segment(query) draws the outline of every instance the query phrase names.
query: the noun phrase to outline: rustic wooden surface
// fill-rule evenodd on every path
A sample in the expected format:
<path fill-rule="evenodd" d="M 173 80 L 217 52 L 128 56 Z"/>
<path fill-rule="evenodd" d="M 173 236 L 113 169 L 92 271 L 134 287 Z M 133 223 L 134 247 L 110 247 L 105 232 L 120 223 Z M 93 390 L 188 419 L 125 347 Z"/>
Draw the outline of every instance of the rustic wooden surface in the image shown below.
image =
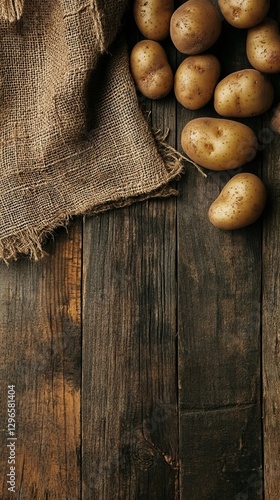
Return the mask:
<path fill-rule="evenodd" d="M 186 164 L 186 172 L 177 183 L 180 196 L 164 200 L 150 200 L 72 223 L 67 231 L 59 229 L 46 246 L 47 256 L 37 264 L 24 258 L 9 266 L 0 265 L 1 432 L 0 455 L 1 466 L 0 499 L 111 500 L 115 499 L 220 500 L 278 500 L 280 488 L 280 410 L 279 311 L 280 299 L 278 253 L 279 249 L 279 173 L 280 139 L 271 131 L 269 114 L 246 122 L 254 128 L 262 145 L 255 162 L 242 170 L 255 171 L 264 178 L 269 192 L 269 201 L 263 218 L 248 228 L 232 232 L 219 231 L 210 225 L 206 216 L 209 205 L 233 173 L 209 173 L 206 179 L 192 166 Z M 171 94 L 165 101 L 146 103 L 154 128 L 171 129 L 167 141 L 181 152 L 180 136 L 183 125 L 194 116 L 215 115 L 211 104 L 194 114 L 178 105 Z M 238 32 L 227 25 L 222 32 L 222 42 L 215 49 L 223 64 L 224 74 L 248 66 L 244 49 L 245 31 Z M 16 413 L 16 441 L 8 440 L 8 386 L 14 386 Z M 16 442 L 16 493 L 8 491 L 7 474 L 10 470 L 11 442 Z M 174 70 L 182 59 L 166 41 L 165 45 Z M 275 103 L 280 101 L 279 75 L 272 77 L 276 91 Z M 272 0 L 271 15 L 280 19 L 280 7 Z"/>

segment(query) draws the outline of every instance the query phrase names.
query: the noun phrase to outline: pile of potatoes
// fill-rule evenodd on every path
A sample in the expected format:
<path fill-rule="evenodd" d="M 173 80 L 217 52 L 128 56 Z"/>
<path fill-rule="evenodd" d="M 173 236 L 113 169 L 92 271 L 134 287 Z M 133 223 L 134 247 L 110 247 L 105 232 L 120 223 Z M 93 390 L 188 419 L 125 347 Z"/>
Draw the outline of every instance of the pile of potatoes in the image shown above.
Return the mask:
<path fill-rule="evenodd" d="M 144 39 L 135 44 L 130 54 L 130 67 L 137 89 L 148 99 L 160 99 L 168 95 L 173 88 L 175 97 L 182 106 L 190 110 L 198 110 L 213 100 L 214 109 L 219 118 L 203 117 L 190 120 L 183 128 L 181 138 L 181 145 L 188 158 L 203 168 L 218 171 L 234 169 L 243 166 L 255 158 L 258 148 L 257 137 L 251 128 L 237 120 L 263 114 L 271 108 L 274 98 L 274 87 L 266 75 L 280 72 L 280 38 L 277 21 L 267 17 L 270 5 L 269 0 L 218 0 L 218 9 L 208 0 L 189 0 L 175 9 L 173 0 L 134 0 L 133 11 L 135 22 Z M 224 229 L 234 229 L 246 226 L 256 221 L 262 213 L 265 206 L 267 195 L 265 186 L 259 177 L 254 174 L 244 172 L 232 176 L 210 208 L 208 214 L 209 220 L 214 226 Z M 211 47 L 219 41 L 222 27 L 223 18 L 236 29 L 247 29 L 246 54 L 251 67 L 241 69 L 232 73 L 220 80 L 221 64 L 217 57 L 211 53 Z M 165 51 L 161 43 L 169 36 L 175 48 L 186 57 L 173 74 Z"/>

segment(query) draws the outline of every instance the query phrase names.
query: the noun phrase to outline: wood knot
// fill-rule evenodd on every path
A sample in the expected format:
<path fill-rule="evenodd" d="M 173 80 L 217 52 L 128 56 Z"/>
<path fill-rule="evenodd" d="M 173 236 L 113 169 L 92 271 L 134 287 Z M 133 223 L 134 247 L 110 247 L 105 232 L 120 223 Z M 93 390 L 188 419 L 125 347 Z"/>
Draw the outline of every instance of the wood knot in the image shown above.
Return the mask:
<path fill-rule="evenodd" d="M 133 456 L 135 464 L 138 468 L 142 470 L 146 470 L 153 466 L 155 461 L 155 457 L 153 448 L 146 442 L 139 444 L 136 445 L 135 448 L 133 452 Z"/>

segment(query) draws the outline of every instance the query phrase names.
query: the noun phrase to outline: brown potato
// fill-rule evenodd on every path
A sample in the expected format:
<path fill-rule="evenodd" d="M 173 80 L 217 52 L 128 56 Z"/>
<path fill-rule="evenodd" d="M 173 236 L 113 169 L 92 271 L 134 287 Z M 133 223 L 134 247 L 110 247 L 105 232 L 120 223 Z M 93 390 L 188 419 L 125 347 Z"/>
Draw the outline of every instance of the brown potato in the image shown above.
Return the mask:
<path fill-rule="evenodd" d="M 248 117 L 262 114 L 268 110 L 272 104 L 274 96 L 274 89 L 270 81 L 261 73 L 255 69 L 244 69 L 230 74 L 218 83 L 214 92 L 214 107 L 217 113 L 223 116 L 232 117 Z"/>
<path fill-rule="evenodd" d="M 192 120 L 187 123 L 183 129 L 181 136 L 181 146 L 188 157 L 199 165 L 205 168 L 218 171 L 231 169 L 239 167 L 252 160 L 256 155 L 258 143 L 257 138 L 253 130 L 246 125 L 232 120 L 217 118 L 200 117 Z"/>
<path fill-rule="evenodd" d="M 249 28 L 254 26 L 261 22 L 267 14 L 270 6 L 270 0 L 218 0 L 218 4 L 221 10 L 221 11 L 228 23 L 237 28 Z"/>
<path fill-rule="evenodd" d="M 220 63 L 216 56 L 209 54 L 203 54 L 201 55 L 188 56 L 178 67 L 174 77 L 174 91 L 177 101 L 182 105 L 188 109 L 193 110 L 199 109 L 208 103 L 212 97 L 220 75 L 221 67 Z"/>
<path fill-rule="evenodd" d="M 227 230 L 232 230 L 248 226 L 257 220 L 263 212 L 266 203 L 267 195 L 267 191 L 261 179 L 255 175 L 250 173 L 240 173 L 231 178 L 222 190 L 217 198 L 211 205 L 208 212 L 208 218 L 213 225 L 219 228 Z"/>
<path fill-rule="evenodd" d="M 280 103 L 278 103 L 276 107 L 274 109 L 272 115 L 271 122 L 271 126 L 272 130 L 276 132 L 278 134 L 280 134 Z"/>
<path fill-rule="evenodd" d="M 173 14 L 174 8 L 174 0 L 134 0 L 133 9 L 133 13 L 136 24 L 139 30 L 143 35 L 145 37 L 152 40 L 159 41 L 164 40 L 169 34 L 169 28 L 171 15 Z"/>
<path fill-rule="evenodd" d="M 188 0 L 175 10 L 171 18 L 170 25 L 170 36 L 173 43 L 177 50 L 188 55 L 200 54 L 208 49 L 216 42 L 220 35 L 221 31 L 221 19 L 217 10 L 209 0 Z"/>
<path fill-rule="evenodd" d="M 152 99 L 159 99 L 165 97 L 170 92 L 173 87 L 173 73 L 168 61 L 166 53 L 162 46 L 158 42 L 150 40 L 142 40 L 133 47 L 130 57 L 130 67 L 137 89 L 146 97 Z"/>
<path fill-rule="evenodd" d="M 258 70 L 265 73 L 276 73 L 280 72 L 280 35 L 277 21 L 266 17 L 260 24 L 248 30 L 246 44 L 246 54 L 251 65 Z"/>

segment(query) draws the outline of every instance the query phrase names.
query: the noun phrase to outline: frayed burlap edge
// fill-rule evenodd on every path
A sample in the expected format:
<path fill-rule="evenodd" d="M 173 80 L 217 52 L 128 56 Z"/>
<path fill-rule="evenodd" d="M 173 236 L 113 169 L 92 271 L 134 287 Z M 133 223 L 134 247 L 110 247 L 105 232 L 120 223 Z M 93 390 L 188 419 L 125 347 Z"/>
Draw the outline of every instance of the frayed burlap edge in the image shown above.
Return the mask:
<path fill-rule="evenodd" d="M 11 261 L 15 261 L 22 256 L 29 256 L 31 260 L 37 261 L 48 254 L 44 249 L 44 244 L 47 238 L 53 236 L 55 230 L 60 227 L 67 227 L 69 223 L 74 217 L 95 215 L 115 208 L 122 208 L 138 202 L 153 198 L 165 198 L 178 195 L 178 190 L 171 186 L 170 181 L 178 181 L 184 169 L 184 158 L 176 150 L 166 143 L 166 138 L 167 134 L 162 134 L 158 131 L 154 131 L 154 135 L 158 150 L 162 157 L 165 164 L 168 179 L 165 183 L 161 183 L 158 187 L 149 192 L 142 193 L 136 196 L 115 200 L 110 200 L 104 204 L 92 206 L 92 208 L 82 213 L 75 213 L 59 217 L 50 224 L 40 229 L 32 228 L 28 228 L 13 235 L 11 235 L 0 240 L 0 259 L 8 265 Z"/>

